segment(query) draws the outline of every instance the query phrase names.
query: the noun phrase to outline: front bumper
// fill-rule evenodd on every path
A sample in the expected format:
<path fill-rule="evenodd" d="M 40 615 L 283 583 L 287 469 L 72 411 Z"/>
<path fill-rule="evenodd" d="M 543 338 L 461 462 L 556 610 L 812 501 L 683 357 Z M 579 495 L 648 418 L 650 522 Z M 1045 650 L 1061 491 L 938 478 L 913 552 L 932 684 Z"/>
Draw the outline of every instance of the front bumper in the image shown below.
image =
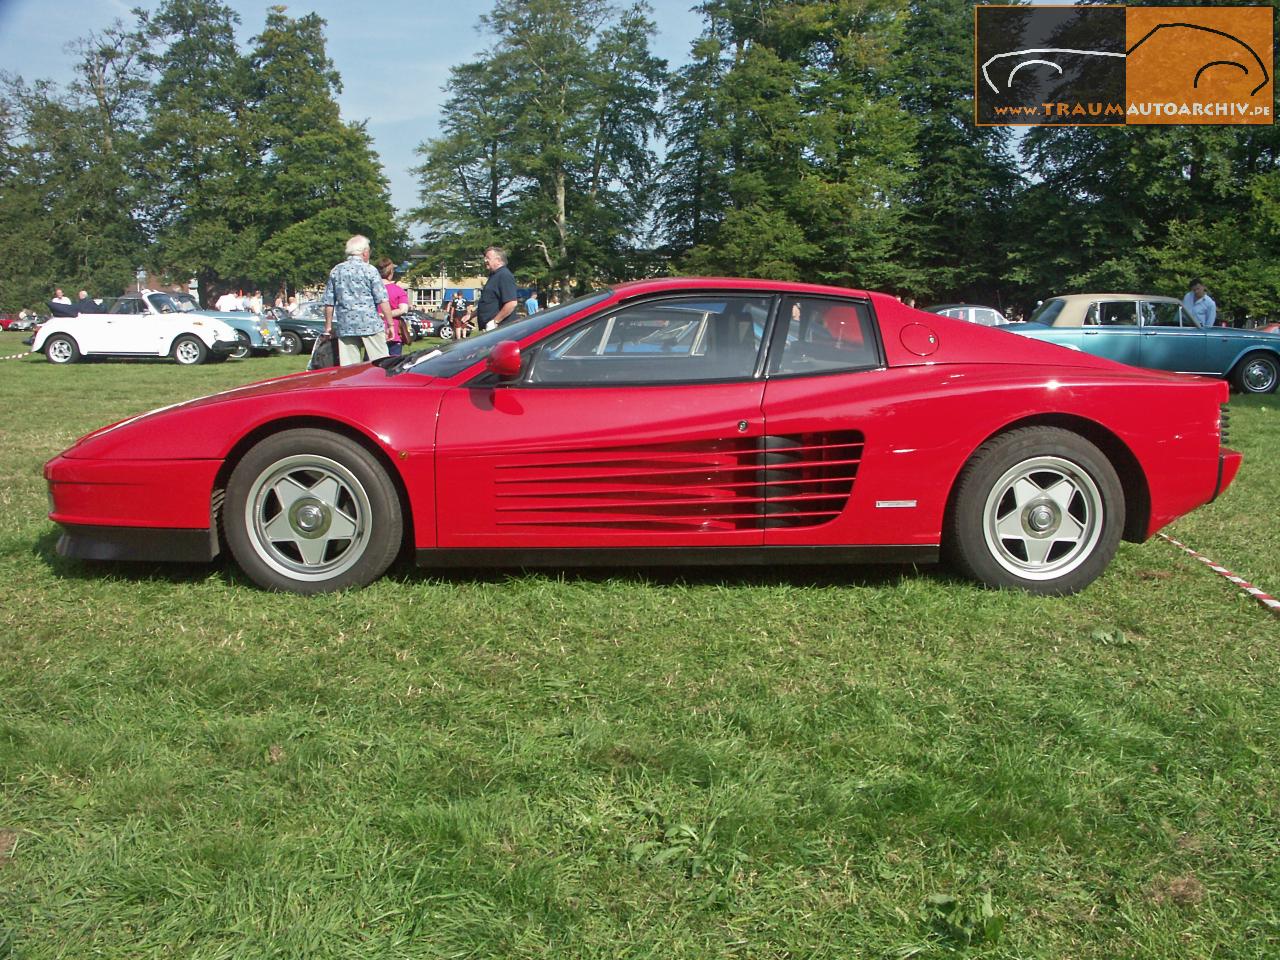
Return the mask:
<path fill-rule="evenodd" d="M 70 559 L 102 561 L 206 562 L 215 558 L 219 551 L 218 538 L 212 527 L 205 529 L 171 529 L 63 524 L 63 531 L 55 548 L 58 556 Z"/>
<path fill-rule="evenodd" d="M 230 341 L 216 340 L 209 347 L 210 353 L 222 356 L 228 356 L 239 348 L 239 341 L 233 339 Z"/>

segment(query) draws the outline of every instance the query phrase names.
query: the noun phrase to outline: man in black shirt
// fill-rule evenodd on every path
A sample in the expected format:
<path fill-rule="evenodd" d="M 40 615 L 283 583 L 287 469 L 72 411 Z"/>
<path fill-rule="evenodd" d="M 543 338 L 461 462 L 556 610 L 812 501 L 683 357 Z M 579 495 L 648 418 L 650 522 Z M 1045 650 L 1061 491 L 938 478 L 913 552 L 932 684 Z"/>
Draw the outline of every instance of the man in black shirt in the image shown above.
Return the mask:
<path fill-rule="evenodd" d="M 484 259 L 489 275 L 482 290 L 476 309 L 480 332 L 504 322 L 513 315 L 517 304 L 516 281 L 508 267 L 506 254 L 501 248 L 490 246 L 485 250 Z"/>

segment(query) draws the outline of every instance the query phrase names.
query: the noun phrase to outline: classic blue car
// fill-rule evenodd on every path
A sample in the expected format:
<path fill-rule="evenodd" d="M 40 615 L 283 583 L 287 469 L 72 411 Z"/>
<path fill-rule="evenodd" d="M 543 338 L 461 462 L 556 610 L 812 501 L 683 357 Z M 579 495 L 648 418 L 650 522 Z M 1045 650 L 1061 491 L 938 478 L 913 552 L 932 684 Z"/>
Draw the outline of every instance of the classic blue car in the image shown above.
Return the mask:
<path fill-rule="evenodd" d="M 1280 380 L 1280 334 L 1218 326 L 1201 329 L 1177 298 L 1139 294 L 1102 293 L 1061 296 L 1044 301 L 1025 323 L 1010 324 L 1000 328 L 1135 366 L 1229 378 L 1237 389 L 1246 393 L 1274 393 Z"/>

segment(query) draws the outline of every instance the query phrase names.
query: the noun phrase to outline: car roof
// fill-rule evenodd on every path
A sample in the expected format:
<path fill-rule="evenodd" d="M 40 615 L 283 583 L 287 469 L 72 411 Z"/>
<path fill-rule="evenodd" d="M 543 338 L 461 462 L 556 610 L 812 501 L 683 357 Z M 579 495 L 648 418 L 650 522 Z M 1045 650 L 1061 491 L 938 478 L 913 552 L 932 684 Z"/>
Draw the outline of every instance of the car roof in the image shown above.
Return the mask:
<path fill-rule="evenodd" d="M 954 309 L 958 308 L 991 310 L 998 313 L 1002 312 L 999 308 L 983 304 L 967 303 L 951 303 L 941 304 L 924 308 L 928 312 L 933 312 L 945 309 Z"/>
<path fill-rule="evenodd" d="M 868 291 L 842 287 L 786 281 L 740 278 L 714 277 L 667 277 L 633 281 L 613 285 L 612 289 L 622 298 L 662 292 L 704 292 L 734 290 L 782 292 L 786 293 L 869 297 Z"/>
<path fill-rule="evenodd" d="M 1152 294 L 1111 292 L 1101 292 L 1097 293 L 1086 293 L 1059 295 L 1045 299 L 1061 300 L 1070 303 L 1076 303 L 1084 301 L 1092 302 L 1100 299 L 1115 300 L 1136 300 L 1181 303 L 1180 298 Z"/>

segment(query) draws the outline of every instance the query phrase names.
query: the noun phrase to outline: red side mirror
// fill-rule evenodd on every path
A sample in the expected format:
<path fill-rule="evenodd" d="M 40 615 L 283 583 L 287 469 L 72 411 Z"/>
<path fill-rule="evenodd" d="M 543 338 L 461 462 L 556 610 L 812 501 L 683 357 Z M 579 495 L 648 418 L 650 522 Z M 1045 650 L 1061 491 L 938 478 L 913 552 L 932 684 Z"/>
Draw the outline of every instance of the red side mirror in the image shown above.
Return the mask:
<path fill-rule="evenodd" d="M 487 359 L 486 369 L 503 379 L 513 379 L 519 376 L 521 369 L 521 353 L 517 342 L 513 340 L 504 340 L 496 344 L 492 349 Z"/>

